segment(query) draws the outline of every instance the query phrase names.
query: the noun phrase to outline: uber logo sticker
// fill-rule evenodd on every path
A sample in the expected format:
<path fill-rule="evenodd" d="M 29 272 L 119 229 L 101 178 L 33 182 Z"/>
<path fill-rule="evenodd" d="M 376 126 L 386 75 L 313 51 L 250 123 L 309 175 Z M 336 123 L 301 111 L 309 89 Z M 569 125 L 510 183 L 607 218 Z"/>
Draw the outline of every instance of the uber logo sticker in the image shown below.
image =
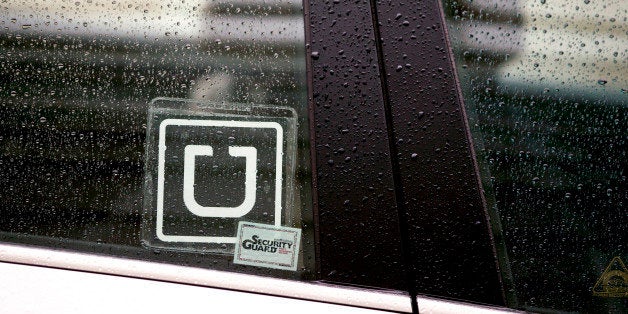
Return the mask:
<path fill-rule="evenodd" d="M 164 242 L 212 243 L 223 244 L 236 243 L 237 224 L 243 220 L 278 226 L 282 225 L 282 199 L 284 159 L 284 127 L 276 121 L 254 121 L 212 116 L 192 118 L 167 118 L 159 121 L 158 134 L 156 217 L 155 230 L 157 238 Z"/>
<path fill-rule="evenodd" d="M 147 248 L 227 254 L 233 254 L 236 248 L 238 224 L 243 221 L 277 227 L 286 226 L 299 226 L 301 219 L 301 206 L 296 201 L 295 185 L 297 146 L 297 113 L 290 107 L 201 102 L 193 100 L 159 98 L 152 101 L 148 110 L 143 211 L 142 218 L 142 244 Z"/>

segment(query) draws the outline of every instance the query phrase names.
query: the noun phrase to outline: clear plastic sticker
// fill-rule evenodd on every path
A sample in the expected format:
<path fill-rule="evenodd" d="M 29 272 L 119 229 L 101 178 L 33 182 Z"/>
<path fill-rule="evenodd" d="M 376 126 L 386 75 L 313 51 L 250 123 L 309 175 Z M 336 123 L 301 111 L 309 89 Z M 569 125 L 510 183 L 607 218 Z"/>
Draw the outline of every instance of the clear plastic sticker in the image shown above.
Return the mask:
<path fill-rule="evenodd" d="M 208 103 L 176 99 L 155 99 L 149 108 L 147 129 L 145 195 L 142 231 L 142 242 L 149 247 L 232 254 L 237 240 L 238 224 L 243 221 L 278 227 L 294 227 L 300 223 L 300 213 L 293 210 L 296 143 L 296 115 L 293 109 L 285 107 L 220 103 Z"/>

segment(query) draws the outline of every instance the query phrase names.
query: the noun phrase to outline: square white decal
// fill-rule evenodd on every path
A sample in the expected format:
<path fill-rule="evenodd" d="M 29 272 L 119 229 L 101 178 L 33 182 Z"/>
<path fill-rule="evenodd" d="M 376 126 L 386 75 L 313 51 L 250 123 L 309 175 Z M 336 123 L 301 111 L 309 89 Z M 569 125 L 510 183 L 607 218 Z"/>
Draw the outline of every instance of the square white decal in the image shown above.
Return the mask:
<path fill-rule="evenodd" d="M 228 232 L 228 226 L 221 225 L 221 221 L 232 221 L 233 228 L 237 222 L 247 216 L 255 215 L 273 220 L 268 222 L 280 226 L 282 221 L 283 129 L 279 123 L 270 121 L 252 121 L 193 119 L 166 119 L 160 122 L 158 141 L 157 204 L 156 233 L 159 240 L 167 242 L 236 243 L 235 230 Z M 214 230 L 203 229 L 203 222 L 207 225 L 218 225 Z M 188 228 L 195 224 L 197 228 Z"/>

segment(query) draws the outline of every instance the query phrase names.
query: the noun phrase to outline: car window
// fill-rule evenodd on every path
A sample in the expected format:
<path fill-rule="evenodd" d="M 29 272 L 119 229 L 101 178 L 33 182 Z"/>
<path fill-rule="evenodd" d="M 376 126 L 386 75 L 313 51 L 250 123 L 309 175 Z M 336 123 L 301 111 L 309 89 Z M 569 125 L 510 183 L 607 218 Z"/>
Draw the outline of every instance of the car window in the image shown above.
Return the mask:
<path fill-rule="evenodd" d="M 297 1 L 91 1 L 28 1 L 5 3 L 0 13 L 1 70 L 0 187 L 0 240 L 183 263 L 198 263 L 200 267 L 226 268 L 265 273 L 277 270 L 277 276 L 311 278 L 314 260 L 309 141 L 305 76 L 303 5 Z M 289 269 L 252 264 L 260 268 L 232 264 L 239 221 L 291 229 L 267 232 L 292 232 L 285 237 L 249 239 L 244 228 L 241 237 L 269 250 L 288 252 L 293 244 L 303 243 Z M 159 141 L 164 140 L 165 170 L 158 167 Z M 161 217 L 157 215 L 159 205 L 163 209 Z"/>
<path fill-rule="evenodd" d="M 627 9 L 624 1 L 570 1 L 518 0 L 514 1 L 444 1 L 447 23 L 480 168 L 508 304 L 512 307 L 533 311 L 626 312 L 628 273 L 624 263 L 627 259 L 626 165 L 628 60 Z"/>

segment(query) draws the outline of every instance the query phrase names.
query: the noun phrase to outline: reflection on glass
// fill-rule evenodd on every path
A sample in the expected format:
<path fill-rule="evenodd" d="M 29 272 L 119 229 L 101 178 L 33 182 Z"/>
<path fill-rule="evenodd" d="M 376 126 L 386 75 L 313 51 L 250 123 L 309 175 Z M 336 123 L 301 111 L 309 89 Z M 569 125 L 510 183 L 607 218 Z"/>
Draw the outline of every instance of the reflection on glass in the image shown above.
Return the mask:
<path fill-rule="evenodd" d="M 214 102 L 276 105 L 293 107 L 298 113 L 298 190 L 299 208 L 310 210 L 308 156 L 303 19 L 300 0 L 270 2 L 259 0 L 222 1 L 98 1 L 47 1 L 27 0 L 4 3 L 0 11 L 0 107 L 0 172 L 0 229 L 5 240 L 60 244 L 51 239 L 74 239 L 68 245 L 73 246 L 82 241 L 139 247 L 146 122 L 146 111 L 152 98 L 169 97 L 205 100 Z"/>
<path fill-rule="evenodd" d="M 497 248 L 510 306 L 535 311 L 626 312 L 628 308 L 625 297 L 604 297 L 594 291 L 594 287 L 613 258 L 628 259 L 628 226 L 626 169 L 628 82 L 628 28 L 625 0 L 596 1 L 482 0 L 478 1 L 444 1 L 448 24 L 476 148 L 491 209 L 493 229 L 497 240 Z M 605 287 L 628 291 L 628 282 Z"/>

